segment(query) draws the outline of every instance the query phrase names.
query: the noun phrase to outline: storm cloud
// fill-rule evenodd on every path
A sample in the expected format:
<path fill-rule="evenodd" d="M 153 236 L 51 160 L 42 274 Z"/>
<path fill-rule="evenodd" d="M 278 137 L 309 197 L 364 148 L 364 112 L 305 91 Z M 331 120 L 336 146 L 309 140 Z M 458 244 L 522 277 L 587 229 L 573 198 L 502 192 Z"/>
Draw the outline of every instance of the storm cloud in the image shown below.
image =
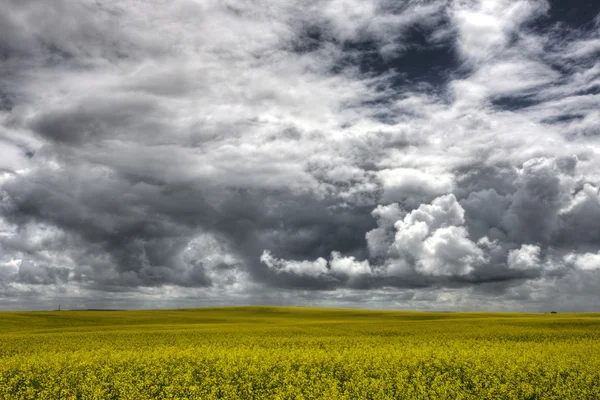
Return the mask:
<path fill-rule="evenodd" d="M 586 1 L 517 0 L 461 1 L 314 0 L 298 3 L 280 0 L 251 2 L 178 0 L 126 1 L 9 0 L 0 4 L 0 306 L 4 308 L 103 307 L 169 307 L 232 304 L 330 305 L 376 308 L 530 310 L 591 310 L 600 307 L 600 6 Z"/>

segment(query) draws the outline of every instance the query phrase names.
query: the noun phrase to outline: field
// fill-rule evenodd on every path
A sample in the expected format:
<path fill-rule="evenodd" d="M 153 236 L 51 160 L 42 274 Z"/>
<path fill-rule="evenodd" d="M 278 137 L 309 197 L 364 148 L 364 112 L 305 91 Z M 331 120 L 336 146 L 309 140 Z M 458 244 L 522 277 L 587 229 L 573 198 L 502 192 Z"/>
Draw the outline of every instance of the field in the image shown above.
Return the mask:
<path fill-rule="evenodd" d="M 393 399 L 406 398 L 431 399 L 600 399 L 600 313 L 572 314 L 437 313 L 265 307 L 234 307 L 229 308 L 141 311 L 0 312 L 0 398 L 7 399 L 213 399 Z"/>

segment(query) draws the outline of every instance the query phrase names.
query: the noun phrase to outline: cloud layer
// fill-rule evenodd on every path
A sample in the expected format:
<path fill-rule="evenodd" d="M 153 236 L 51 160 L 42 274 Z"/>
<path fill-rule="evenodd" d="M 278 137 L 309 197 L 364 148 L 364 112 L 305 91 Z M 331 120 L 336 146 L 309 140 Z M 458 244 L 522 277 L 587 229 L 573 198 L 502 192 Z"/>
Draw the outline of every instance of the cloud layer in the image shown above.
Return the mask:
<path fill-rule="evenodd" d="M 259 303 L 436 309 L 591 310 L 600 307 L 600 113 L 600 7 L 587 2 L 528 0 L 394 2 L 385 0 L 317 0 L 296 4 L 280 0 L 248 2 L 178 0 L 124 1 L 9 0 L 0 5 L 0 306 L 4 308 L 93 307 L 164 307 Z"/>

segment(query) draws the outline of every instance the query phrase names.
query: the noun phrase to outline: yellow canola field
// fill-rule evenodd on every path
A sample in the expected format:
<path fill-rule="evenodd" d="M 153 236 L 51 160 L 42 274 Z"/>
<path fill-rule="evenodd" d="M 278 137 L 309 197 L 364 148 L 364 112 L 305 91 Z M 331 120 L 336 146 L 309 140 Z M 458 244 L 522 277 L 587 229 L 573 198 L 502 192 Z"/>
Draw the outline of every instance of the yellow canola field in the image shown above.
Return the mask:
<path fill-rule="evenodd" d="M 378 399 L 600 399 L 600 314 L 434 313 L 269 307 L 231 307 L 227 308 L 143 311 L 0 312 L 0 399 L 10 399 Z"/>

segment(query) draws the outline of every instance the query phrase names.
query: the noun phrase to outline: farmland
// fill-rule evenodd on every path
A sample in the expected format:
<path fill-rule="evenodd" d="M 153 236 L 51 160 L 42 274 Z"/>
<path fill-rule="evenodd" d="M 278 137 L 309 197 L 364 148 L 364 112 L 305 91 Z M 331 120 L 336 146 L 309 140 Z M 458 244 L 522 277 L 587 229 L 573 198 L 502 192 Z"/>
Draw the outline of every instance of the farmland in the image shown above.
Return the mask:
<path fill-rule="evenodd" d="M 600 313 L 572 314 L 446 313 L 393 311 L 371 311 L 277 307 L 229 307 L 225 308 L 141 311 L 0 312 L 0 399 L 137 399 L 276 399 L 388 399 L 407 398 L 430 399 L 600 399 Z"/>

